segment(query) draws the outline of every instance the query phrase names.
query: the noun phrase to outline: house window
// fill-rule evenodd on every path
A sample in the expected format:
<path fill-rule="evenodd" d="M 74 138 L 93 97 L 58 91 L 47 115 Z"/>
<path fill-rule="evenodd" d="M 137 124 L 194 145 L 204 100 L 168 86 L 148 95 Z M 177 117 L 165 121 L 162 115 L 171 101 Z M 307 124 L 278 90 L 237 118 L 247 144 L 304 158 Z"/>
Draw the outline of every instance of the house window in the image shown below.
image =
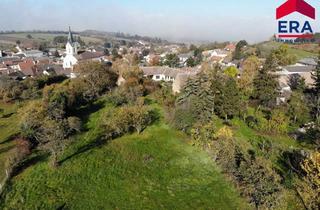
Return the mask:
<path fill-rule="evenodd" d="M 156 79 L 160 79 L 160 76 L 158 75 L 157 74 Z"/>

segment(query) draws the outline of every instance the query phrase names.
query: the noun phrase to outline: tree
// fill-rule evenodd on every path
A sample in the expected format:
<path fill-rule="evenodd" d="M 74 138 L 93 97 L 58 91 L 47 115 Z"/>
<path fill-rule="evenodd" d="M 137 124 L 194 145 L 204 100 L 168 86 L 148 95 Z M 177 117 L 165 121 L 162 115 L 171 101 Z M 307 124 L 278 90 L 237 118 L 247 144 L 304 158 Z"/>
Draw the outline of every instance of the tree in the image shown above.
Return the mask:
<path fill-rule="evenodd" d="M 191 44 L 189 48 L 190 51 L 194 51 L 198 49 L 197 46 L 196 46 L 193 44 Z"/>
<path fill-rule="evenodd" d="M 144 106 L 138 105 L 134 106 L 126 106 L 118 108 L 109 111 L 105 114 L 104 118 L 104 127 L 106 131 L 106 138 L 108 139 L 120 136 L 127 133 L 132 132 L 135 130 L 140 134 L 144 129 L 154 121 L 154 115 L 152 110 Z"/>
<path fill-rule="evenodd" d="M 164 61 L 164 65 L 168 66 L 172 68 L 175 68 L 179 66 L 179 61 L 180 61 L 179 57 L 175 54 L 167 54 Z"/>
<path fill-rule="evenodd" d="M 281 178 L 274 170 L 269 162 L 261 158 L 256 158 L 252 157 L 244 161 L 241 161 L 239 169 L 239 174 L 237 178 L 240 183 L 242 193 L 249 198 L 251 203 L 258 209 L 271 209 L 277 207 L 282 199 L 281 193 L 282 189 L 281 184 Z"/>
<path fill-rule="evenodd" d="M 196 48 L 194 51 L 194 57 L 196 66 L 197 65 L 201 63 L 203 59 L 202 52 L 203 51 L 199 48 Z"/>
<path fill-rule="evenodd" d="M 42 42 L 39 46 L 39 48 L 38 49 L 43 52 L 48 52 L 48 43 L 46 42 Z"/>
<path fill-rule="evenodd" d="M 224 71 L 224 74 L 232 78 L 236 78 L 238 76 L 239 72 L 239 71 L 236 67 L 232 66 L 231 67 L 227 67 Z"/>
<path fill-rule="evenodd" d="M 113 60 L 115 60 L 121 57 L 118 52 L 118 49 L 117 48 L 113 48 L 112 51 Z"/>
<path fill-rule="evenodd" d="M 112 44 L 108 42 L 105 42 L 104 45 L 104 47 L 110 49 L 112 46 Z"/>
<path fill-rule="evenodd" d="M 159 66 L 160 64 L 160 56 L 153 56 L 150 61 L 149 64 L 151 66 Z"/>
<path fill-rule="evenodd" d="M 313 72 L 312 73 L 312 78 L 314 81 L 314 91 L 319 98 L 320 96 L 320 52 L 319 50 L 318 62 L 317 66 Z"/>
<path fill-rule="evenodd" d="M 289 76 L 289 81 L 288 83 L 292 91 L 304 91 L 306 89 L 306 85 L 305 80 L 301 75 L 297 74 L 293 74 Z"/>
<path fill-rule="evenodd" d="M 55 58 L 56 57 L 60 57 L 60 55 L 58 51 L 56 50 L 54 53 Z"/>
<path fill-rule="evenodd" d="M 68 37 L 66 36 L 56 36 L 55 38 L 54 36 L 53 43 L 56 44 L 63 44 L 67 43 L 68 39 Z"/>
<path fill-rule="evenodd" d="M 109 56 L 110 55 L 110 51 L 106 48 L 104 50 L 104 55 Z"/>
<path fill-rule="evenodd" d="M 80 35 L 79 37 L 78 35 L 76 41 L 81 45 L 79 46 L 84 46 L 87 44 L 81 39 Z"/>
<path fill-rule="evenodd" d="M 274 109 L 276 110 L 272 110 L 271 115 L 269 121 L 269 126 L 268 124 L 269 130 L 270 132 L 277 133 L 281 133 L 285 134 L 288 132 L 289 124 L 289 120 L 288 118 L 282 110 L 280 110 Z"/>
<path fill-rule="evenodd" d="M 314 152 L 310 154 L 301 162 L 301 167 L 304 172 L 305 176 L 303 178 L 304 182 L 299 182 L 298 187 L 299 194 L 303 200 L 305 205 L 309 209 L 319 209 L 320 203 L 320 153 L 318 152 Z"/>
<path fill-rule="evenodd" d="M 267 59 L 265 64 L 263 68 L 261 69 L 260 69 L 253 82 L 254 88 L 253 94 L 254 98 L 258 101 L 259 105 L 261 105 L 265 107 L 271 108 L 275 106 L 277 97 L 278 95 L 278 89 L 279 83 L 278 85 L 277 77 L 273 74 L 272 73 L 276 71 L 276 60 L 273 54 L 271 54 Z"/>
<path fill-rule="evenodd" d="M 150 125 L 153 121 L 153 115 L 150 109 L 144 106 L 133 106 L 135 107 L 130 107 L 129 113 L 130 112 L 131 112 L 132 118 L 132 125 L 136 130 L 139 135 L 148 125 Z"/>
<path fill-rule="evenodd" d="M 277 49 L 272 52 L 272 53 L 275 57 L 277 64 L 277 65 L 281 66 L 285 66 L 290 65 L 295 63 L 297 59 L 298 58 L 294 55 L 289 54 L 289 49 L 288 45 L 282 45 Z"/>
<path fill-rule="evenodd" d="M 103 93 L 107 91 L 111 91 L 116 85 L 118 79 L 118 75 L 109 67 L 99 62 L 87 62 L 85 63 L 80 64 L 82 65 L 77 65 L 74 71 L 78 74 L 79 74 L 79 78 L 82 82 L 83 80 L 83 85 L 86 89 L 86 94 L 85 92 L 86 97 L 90 99 L 95 98 L 99 96 Z"/>
<path fill-rule="evenodd" d="M 193 109 L 193 113 L 197 116 L 198 120 L 208 120 L 212 117 L 214 113 L 220 117 L 226 119 L 233 116 L 238 113 L 239 109 L 239 91 L 236 84 L 235 80 L 232 78 L 226 77 L 217 66 L 212 69 L 211 68 L 206 71 L 203 71 L 194 78 L 188 80 L 186 85 L 177 100 L 177 105 L 184 107 L 188 107 Z"/>
<path fill-rule="evenodd" d="M 215 113 L 220 117 L 225 119 L 226 121 L 229 117 L 233 117 L 237 114 L 239 114 L 240 106 L 240 97 L 238 88 L 236 82 L 233 78 L 229 78 L 225 79 L 224 83 L 218 90 L 219 94 L 217 94 L 215 101 Z"/>
<path fill-rule="evenodd" d="M 303 125 L 308 122 L 308 121 L 310 118 L 310 111 L 307 105 L 305 97 L 302 93 L 298 91 L 294 91 L 292 94 L 288 104 L 289 106 L 288 110 L 288 114 L 293 123 L 297 123 L 301 125 Z"/>
<path fill-rule="evenodd" d="M 194 58 L 193 57 L 189 57 L 186 61 L 186 63 L 188 67 L 192 67 L 196 66 L 196 62 Z"/>
<path fill-rule="evenodd" d="M 235 51 L 233 55 L 233 59 L 238 60 L 242 58 L 243 57 L 243 53 L 242 51 L 244 47 L 248 45 L 247 41 L 243 40 L 242 40 L 237 43 Z"/>
<path fill-rule="evenodd" d="M 242 73 L 239 80 L 238 81 L 238 85 L 240 90 L 245 97 L 248 98 L 251 96 L 254 88 L 253 85 L 254 78 L 255 78 L 259 71 L 260 65 L 261 65 L 259 60 L 258 57 L 254 56 L 250 56 L 245 60 L 243 64 L 243 68 Z"/>
<path fill-rule="evenodd" d="M 29 33 L 26 37 L 29 39 L 33 39 L 33 38 Z"/>

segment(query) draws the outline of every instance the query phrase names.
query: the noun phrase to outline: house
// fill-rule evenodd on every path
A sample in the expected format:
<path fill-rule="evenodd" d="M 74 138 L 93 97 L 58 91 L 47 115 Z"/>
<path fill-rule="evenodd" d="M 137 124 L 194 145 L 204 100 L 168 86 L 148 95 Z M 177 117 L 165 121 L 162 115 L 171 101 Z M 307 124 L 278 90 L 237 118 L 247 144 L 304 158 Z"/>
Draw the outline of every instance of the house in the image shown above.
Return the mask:
<path fill-rule="evenodd" d="M 67 40 L 66 49 L 66 54 L 63 58 L 63 68 L 66 69 L 72 69 L 74 65 L 75 65 L 78 63 L 78 59 L 76 57 L 78 54 L 78 49 L 79 43 L 74 40 L 73 35 L 71 31 L 71 29 L 69 26 L 68 42 Z"/>
<path fill-rule="evenodd" d="M 236 48 L 236 45 L 232 43 L 228 44 L 224 49 L 225 51 L 234 52 Z"/>
<path fill-rule="evenodd" d="M 286 66 L 281 68 L 281 71 L 278 71 L 277 74 L 279 77 L 280 82 L 285 83 L 283 84 L 288 84 L 289 79 L 291 75 L 297 74 L 304 78 L 306 82 L 306 85 L 311 86 L 313 85 L 314 81 L 312 78 L 312 72 L 315 68 L 315 66 L 299 65 L 292 65 L 290 66 Z"/>
<path fill-rule="evenodd" d="M 29 59 L 23 61 L 18 63 L 18 70 L 22 72 L 25 76 L 30 76 L 32 77 L 37 75 L 37 67 L 36 69 L 35 62 L 33 60 Z"/>
<path fill-rule="evenodd" d="M 210 60 L 212 58 L 214 58 L 216 60 L 223 60 L 225 58 L 229 55 L 229 52 L 225 50 L 217 49 L 213 50 L 205 51 L 202 53 L 203 57 L 204 57 Z"/>
<path fill-rule="evenodd" d="M 144 76 L 150 78 L 155 81 L 165 81 L 167 82 L 174 81 L 174 80 L 176 76 L 179 72 L 179 70 L 167 67 L 141 67 L 142 70 L 144 74 Z"/>
<path fill-rule="evenodd" d="M 44 64 L 42 65 L 38 65 L 38 71 L 45 75 L 64 75 L 68 77 L 71 77 L 71 69 L 64 69 L 61 65 L 51 64 Z"/>
<path fill-rule="evenodd" d="M 94 52 L 86 51 L 76 56 L 77 60 L 79 61 L 94 60 L 99 61 L 104 57 L 104 53 L 102 52 Z"/>
<path fill-rule="evenodd" d="M 186 63 L 189 58 L 194 56 L 194 52 L 193 51 L 188 53 L 183 54 L 179 54 L 178 56 L 179 58 L 180 66 L 186 66 Z"/>
<path fill-rule="evenodd" d="M 28 51 L 23 51 L 16 54 L 17 55 L 21 55 L 27 58 L 40 58 L 44 56 L 44 53 L 42 51 L 36 50 L 30 50 Z"/>
<path fill-rule="evenodd" d="M 197 72 L 199 70 L 195 68 L 181 68 L 183 69 L 165 67 L 161 66 L 156 66 L 158 67 L 141 67 L 141 69 L 143 72 L 145 77 L 151 78 L 152 80 L 157 81 L 174 82 L 178 74 L 187 73 Z"/>

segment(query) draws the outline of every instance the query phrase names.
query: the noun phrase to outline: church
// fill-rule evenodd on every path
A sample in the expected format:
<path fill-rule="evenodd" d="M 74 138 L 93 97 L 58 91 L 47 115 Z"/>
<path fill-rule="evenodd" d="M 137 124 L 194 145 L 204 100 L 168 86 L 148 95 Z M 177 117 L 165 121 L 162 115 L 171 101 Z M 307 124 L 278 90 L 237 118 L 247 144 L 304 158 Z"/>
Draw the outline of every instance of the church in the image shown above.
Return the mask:
<path fill-rule="evenodd" d="M 69 26 L 69 31 L 68 40 L 66 46 L 66 54 L 64 58 L 63 59 L 63 68 L 66 69 L 72 69 L 74 65 L 75 65 L 78 63 L 78 59 L 76 58 L 78 54 L 78 46 L 79 46 L 78 42 L 75 41 L 73 35 L 71 31 L 71 29 Z"/>

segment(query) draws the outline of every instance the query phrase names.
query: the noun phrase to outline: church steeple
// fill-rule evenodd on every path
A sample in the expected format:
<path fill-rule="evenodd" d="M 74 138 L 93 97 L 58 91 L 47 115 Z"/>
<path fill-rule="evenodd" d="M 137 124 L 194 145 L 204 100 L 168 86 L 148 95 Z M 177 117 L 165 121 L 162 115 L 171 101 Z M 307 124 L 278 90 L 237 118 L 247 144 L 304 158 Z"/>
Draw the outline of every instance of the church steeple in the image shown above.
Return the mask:
<path fill-rule="evenodd" d="M 68 37 L 68 41 L 70 44 L 74 43 L 74 39 L 73 36 L 70 25 L 69 27 L 69 32 Z"/>

